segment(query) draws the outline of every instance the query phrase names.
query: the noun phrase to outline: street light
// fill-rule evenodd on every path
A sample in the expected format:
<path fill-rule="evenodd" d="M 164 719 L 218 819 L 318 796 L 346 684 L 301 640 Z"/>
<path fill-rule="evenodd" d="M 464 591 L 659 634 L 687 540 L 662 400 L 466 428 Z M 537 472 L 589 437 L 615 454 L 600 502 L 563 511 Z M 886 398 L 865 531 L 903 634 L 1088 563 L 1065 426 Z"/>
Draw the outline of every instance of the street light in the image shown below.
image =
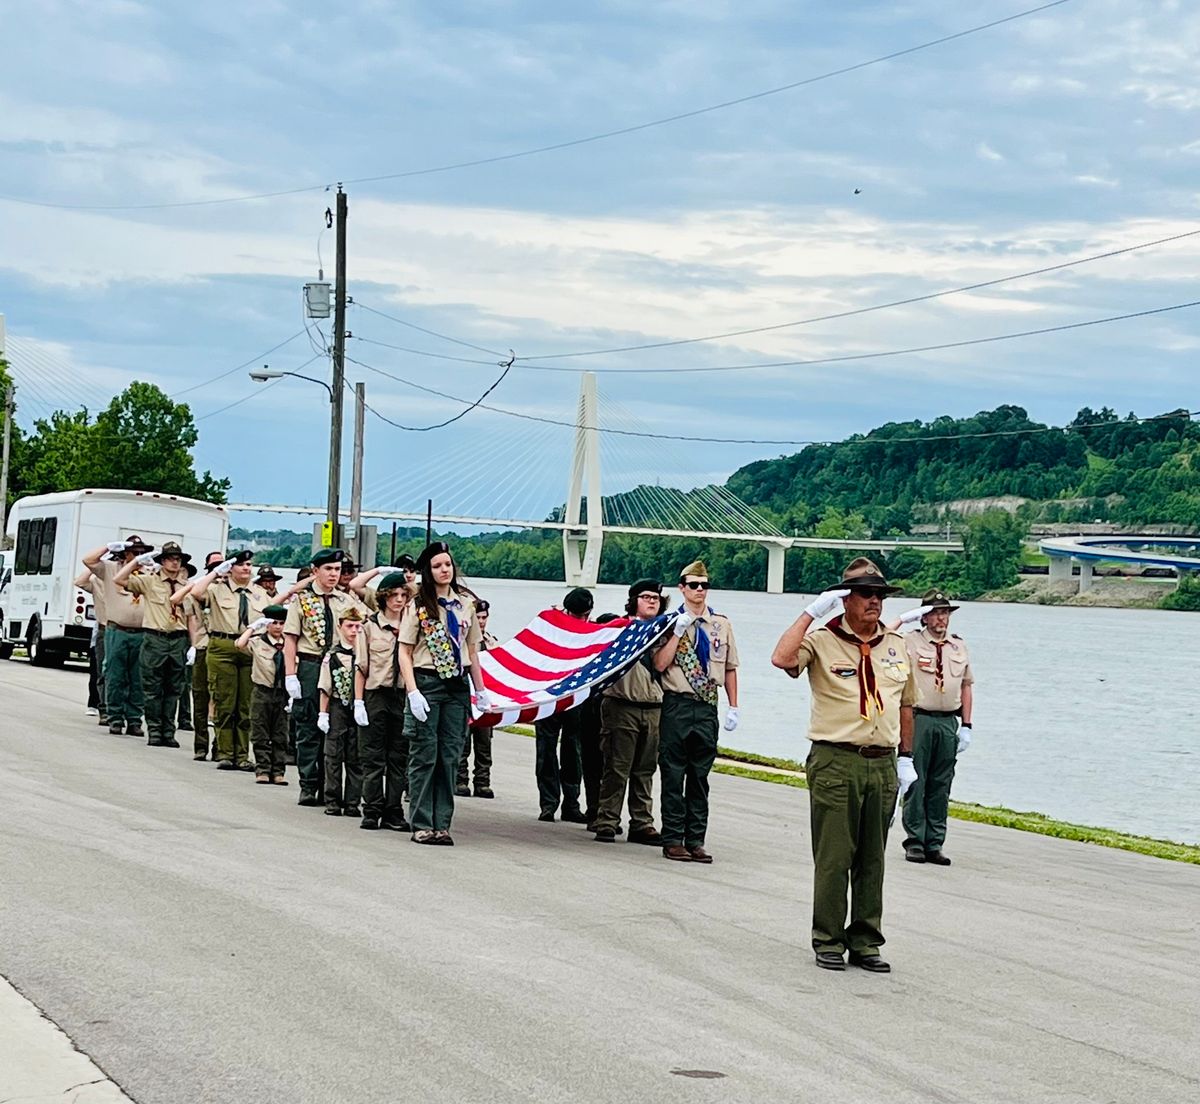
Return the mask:
<path fill-rule="evenodd" d="M 325 381 L 297 373 L 271 369 L 265 364 L 262 369 L 250 371 L 249 375 L 252 380 L 260 383 L 280 379 L 284 377 L 291 377 L 301 379 L 318 384 L 325 388 L 329 394 L 331 403 L 333 399 L 332 388 Z"/>

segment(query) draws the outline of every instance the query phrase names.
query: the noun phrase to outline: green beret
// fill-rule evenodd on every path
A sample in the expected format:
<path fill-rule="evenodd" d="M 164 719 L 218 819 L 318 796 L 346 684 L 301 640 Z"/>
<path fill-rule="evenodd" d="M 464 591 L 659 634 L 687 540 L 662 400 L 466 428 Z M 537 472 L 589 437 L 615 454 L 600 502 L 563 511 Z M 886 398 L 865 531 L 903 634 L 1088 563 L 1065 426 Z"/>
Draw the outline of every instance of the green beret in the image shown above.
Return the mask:
<path fill-rule="evenodd" d="M 395 590 L 406 586 L 407 580 L 405 573 L 402 571 L 395 571 L 383 576 L 377 587 L 378 592 Z"/>
<path fill-rule="evenodd" d="M 344 560 L 349 558 L 346 552 L 341 549 L 323 548 L 314 553 L 310 561 L 313 567 L 320 567 L 332 564 L 339 564 Z"/>
<path fill-rule="evenodd" d="M 263 610 L 263 616 L 268 618 L 273 621 L 282 622 L 286 620 L 288 611 L 285 606 L 277 604 L 267 605 Z"/>

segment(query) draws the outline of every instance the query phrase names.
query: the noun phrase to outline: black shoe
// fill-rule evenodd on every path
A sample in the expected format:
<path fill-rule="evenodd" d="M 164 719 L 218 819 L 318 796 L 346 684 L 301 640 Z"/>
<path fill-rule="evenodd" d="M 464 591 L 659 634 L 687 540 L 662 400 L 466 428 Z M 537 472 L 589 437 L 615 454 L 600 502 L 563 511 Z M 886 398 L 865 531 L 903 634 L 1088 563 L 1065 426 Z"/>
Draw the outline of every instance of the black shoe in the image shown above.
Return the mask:
<path fill-rule="evenodd" d="M 435 831 L 433 841 L 435 845 L 444 846 L 454 846 L 454 842 L 449 832 L 444 830 Z"/>
<path fill-rule="evenodd" d="M 356 805 L 350 806 L 343 806 L 343 815 L 350 817 L 357 817 L 361 815 L 360 807 Z"/>
<path fill-rule="evenodd" d="M 632 843 L 649 845 L 654 846 L 661 846 L 663 841 L 661 834 L 652 827 L 644 830 L 631 831 L 628 838 L 628 842 Z M 619 827 L 617 831 L 619 835 L 621 831 Z"/>
<path fill-rule="evenodd" d="M 555 814 L 552 812 L 542 812 L 537 819 L 541 822 L 555 822 Z"/>
<path fill-rule="evenodd" d="M 891 969 L 890 964 L 883 960 L 877 953 L 859 954 L 851 952 L 849 956 L 849 964 L 857 966 L 869 972 L 880 973 L 890 973 Z"/>
<path fill-rule="evenodd" d="M 162 740 L 152 737 L 148 737 L 146 743 L 147 746 L 152 747 L 164 746 Z"/>
<path fill-rule="evenodd" d="M 177 731 L 191 732 L 194 731 L 193 726 L 187 723 L 179 723 L 176 727 Z"/>
<path fill-rule="evenodd" d="M 136 722 L 131 722 L 128 727 L 127 734 L 132 737 L 140 737 L 144 735 L 144 731 L 141 724 Z"/>
<path fill-rule="evenodd" d="M 571 823 L 582 824 L 586 825 L 588 821 L 584 813 L 578 809 L 566 810 L 561 813 L 560 817 L 561 821 Z"/>
<path fill-rule="evenodd" d="M 108 726 L 110 723 L 108 716 L 105 713 L 101 712 L 98 717 L 98 724 L 101 726 Z"/>
<path fill-rule="evenodd" d="M 380 830 L 380 822 L 379 818 L 372 816 L 364 816 L 360 824 L 360 828 L 366 830 Z"/>
<path fill-rule="evenodd" d="M 616 838 L 616 834 L 614 829 L 606 827 L 595 829 L 595 838 L 597 842 L 614 843 Z"/>
<path fill-rule="evenodd" d="M 340 817 L 343 815 L 341 806 L 327 805 L 324 810 L 325 815 Z"/>
<path fill-rule="evenodd" d="M 393 820 L 385 818 L 380 822 L 383 828 L 399 832 L 403 832 L 407 833 L 412 831 L 411 826 L 407 820 L 402 817 L 398 820 Z"/>
<path fill-rule="evenodd" d="M 918 846 L 909 846 L 905 848 L 905 859 L 910 862 L 917 863 L 924 863 L 927 861 L 925 852 Z"/>
<path fill-rule="evenodd" d="M 833 971 L 844 971 L 847 967 L 842 953 L 830 951 L 817 951 L 815 954 L 816 965 L 820 968 Z"/>
<path fill-rule="evenodd" d="M 941 866 L 947 866 L 951 865 L 951 859 L 939 849 L 924 852 L 924 860 L 928 863 Z"/>
<path fill-rule="evenodd" d="M 474 791 L 475 798 L 492 799 L 495 797 L 493 790 L 489 787 L 476 785 Z"/>
<path fill-rule="evenodd" d="M 172 737 L 169 737 L 159 742 L 161 746 L 172 748 L 181 748 L 179 742 Z"/>
<path fill-rule="evenodd" d="M 460 783 L 456 785 L 455 794 L 456 797 L 470 797 L 471 795 L 470 787 L 464 783 Z"/>
<path fill-rule="evenodd" d="M 110 724 L 109 729 L 111 735 L 124 735 L 124 726 L 122 721 L 115 721 Z"/>
<path fill-rule="evenodd" d="M 235 764 L 229 760 L 221 760 L 216 763 L 216 769 L 226 771 L 233 771 L 237 769 Z"/>
<path fill-rule="evenodd" d="M 253 764 L 247 761 L 236 765 L 236 769 L 243 772 L 252 772 L 256 769 Z"/>
<path fill-rule="evenodd" d="M 316 794 L 309 790 L 301 789 L 298 801 L 298 806 L 309 807 L 316 807 L 322 804 Z"/>

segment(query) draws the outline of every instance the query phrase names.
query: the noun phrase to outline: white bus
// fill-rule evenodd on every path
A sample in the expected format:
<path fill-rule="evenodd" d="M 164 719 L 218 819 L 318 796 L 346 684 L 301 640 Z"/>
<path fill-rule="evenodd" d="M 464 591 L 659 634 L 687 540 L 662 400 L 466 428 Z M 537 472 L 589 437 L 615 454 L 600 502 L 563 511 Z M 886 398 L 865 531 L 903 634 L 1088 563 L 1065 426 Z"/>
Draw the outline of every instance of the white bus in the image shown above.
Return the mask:
<path fill-rule="evenodd" d="M 86 655 L 95 619 L 91 596 L 74 586 L 74 580 L 84 569 L 81 558 L 92 549 L 134 533 L 158 549 L 167 539 L 176 541 L 201 564 L 207 552 L 225 549 L 229 521 L 224 507 L 187 498 L 151 492 L 108 489 L 85 489 L 21 498 L 12 507 L 6 529 L 15 546 L 6 556 L 11 557 L 11 580 L 3 592 L 3 622 L 0 626 L 0 659 L 9 657 L 15 645 L 23 643 L 33 664 L 58 666 L 72 653 Z"/>

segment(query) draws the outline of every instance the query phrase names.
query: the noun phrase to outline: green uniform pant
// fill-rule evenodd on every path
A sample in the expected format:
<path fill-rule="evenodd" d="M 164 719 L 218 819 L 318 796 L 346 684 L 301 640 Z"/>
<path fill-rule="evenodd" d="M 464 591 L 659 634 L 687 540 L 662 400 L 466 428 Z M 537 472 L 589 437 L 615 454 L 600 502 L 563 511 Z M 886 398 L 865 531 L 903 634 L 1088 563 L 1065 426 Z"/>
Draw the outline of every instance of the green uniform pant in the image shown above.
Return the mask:
<path fill-rule="evenodd" d="M 105 651 L 105 689 L 107 712 L 110 723 L 141 724 L 144 705 L 140 658 L 143 636 L 140 630 L 131 631 L 109 622 L 106 630 Z"/>
<path fill-rule="evenodd" d="M 717 753 L 718 739 L 718 717 L 716 707 L 693 695 L 666 691 L 663 698 L 659 734 L 659 763 L 661 775 L 661 806 L 663 845 L 697 847 L 705 843 L 709 810 L 709 776 Z"/>
<path fill-rule="evenodd" d="M 292 717 L 295 724 L 295 755 L 302 797 L 307 795 L 316 796 L 321 792 L 324 735 L 318 728 L 320 657 L 307 657 L 302 654 L 298 657 L 296 672 L 302 688 L 302 697 L 293 701 Z"/>
<path fill-rule="evenodd" d="M 193 665 L 191 686 L 194 724 L 194 754 L 198 756 L 207 755 L 209 750 L 209 709 L 210 699 L 207 664 L 207 648 L 197 649 L 195 661 Z"/>
<path fill-rule="evenodd" d="M 427 721 L 417 721 L 409 749 L 410 820 L 414 831 L 427 830 L 444 831 L 450 828 L 453 815 L 455 780 L 470 709 L 470 694 L 466 678 L 459 676 L 443 680 L 431 671 L 418 669 L 415 674 L 417 686 L 430 706 Z"/>
<path fill-rule="evenodd" d="M 958 720 L 955 715 L 935 716 L 917 714 L 915 718 L 913 746 L 913 765 L 917 773 L 917 779 L 903 801 L 902 821 L 906 836 L 904 847 L 917 846 L 926 851 L 939 851 L 945 841 L 951 787 L 956 769 Z"/>
<path fill-rule="evenodd" d="M 358 744 L 362 775 L 363 815 L 398 825 L 405 821 L 403 798 L 407 780 L 409 740 L 406 724 L 406 693 L 402 686 L 395 688 L 386 687 L 365 690 L 364 701 L 370 724 L 358 729 Z"/>
<path fill-rule="evenodd" d="M 326 806 L 357 812 L 360 806 L 363 779 L 359 756 L 358 729 L 353 717 L 352 706 L 333 698 L 328 704 L 329 730 L 324 736 L 324 798 Z"/>
<path fill-rule="evenodd" d="M 107 719 L 107 707 L 105 685 L 105 665 L 107 630 L 107 625 L 98 625 L 95 650 L 97 669 L 97 688 L 99 717 Z"/>
<path fill-rule="evenodd" d="M 895 754 L 870 759 L 860 755 L 855 746 L 813 743 L 806 764 L 814 870 L 812 942 L 815 951 L 874 953 L 885 941 L 881 931 L 886 838 L 897 800 L 898 788 Z M 848 883 L 850 894 L 850 924 L 846 924 Z"/>
<path fill-rule="evenodd" d="M 653 828 L 653 782 L 658 760 L 661 708 L 660 704 L 642 705 L 612 697 L 603 697 L 601 709 L 601 745 L 603 768 L 596 827 L 615 830 L 619 827 L 627 789 L 631 832 L 641 832 Z"/>
<path fill-rule="evenodd" d="M 561 803 L 563 813 L 580 813 L 579 803 L 582 775 L 582 762 L 578 738 L 578 725 L 574 710 L 535 721 L 535 738 L 536 744 L 535 769 L 541 813 L 554 814 Z"/>
<path fill-rule="evenodd" d="M 186 667 L 186 654 L 189 644 L 187 631 L 181 631 L 169 634 L 144 631 L 140 654 L 141 674 L 148 741 L 154 743 L 173 739 L 179 701 L 185 685 Z"/>
<path fill-rule="evenodd" d="M 460 787 L 466 787 L 470 780 L 470 756 L 473 748 L 474 754 L 474 785 L 476 789 L 490 788 L 490 773 L 492 765 L 492 747 L 493 729 L 472 726 L 468 725 L 464 740 L 457 776 L 457 782 Z"/>
<path fill-rule="evenodd" d="M 288 738 L 288 713 L 286 707 L 289 699 L 285 689 L 254 684 L 252 691 L 251 724 L 256 773 L 281 777 L 285 774 Z"/>
<path fill-rule="evenodd" d="M 217 734 L 217 761 L 228 761 L 240 766 L 249 762 L 250 750 L 250 718 L 252 683 L 251 678 L 252 660 L 249 654 L 236 648 L 234 641 L 213 636 L 209 643 L 207 661 L 210 691 L 214 705 Z"/>

